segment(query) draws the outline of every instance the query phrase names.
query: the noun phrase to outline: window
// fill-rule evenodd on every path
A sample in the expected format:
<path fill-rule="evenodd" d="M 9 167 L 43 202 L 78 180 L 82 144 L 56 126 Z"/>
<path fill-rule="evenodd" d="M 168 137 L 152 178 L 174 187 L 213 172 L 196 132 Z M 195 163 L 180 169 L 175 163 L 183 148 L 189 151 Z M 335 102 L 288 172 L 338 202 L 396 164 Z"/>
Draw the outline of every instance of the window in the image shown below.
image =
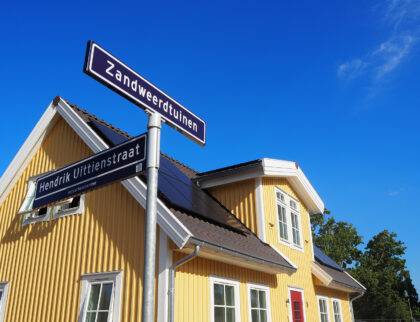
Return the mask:
<path fill-rule="evenodd" d="M 36 222 L 45 221 L 49 221 L 51 209 L 47 207 L 42 208 L 36 211 L 32 211 L 32 207 L 33 201 L 35 197 L 36 181 L 37 177 L 33 177 L 28 179 L 28 188 L 26 196 L 19 210 L 18 214 L 23 214 L 23 225 L 25 225 Z"/>
<path fill-rule="evenodd" d="M 270 308 L 269 293 L 269 287 L 261 285 L 253 284 L 248 284 L 248 295 L 249 299 L 248 304 L 249 304 L 250 316 L 249 320 L 252 322 L 267 322 L 271 320 Z"/>
<path fill-rule="evenodd" d="M 332 299 L 333 308 L 334 318 L 334 322 L 342 322 L 342 316 L 341 303 L 339 299 Z"/>
<path fill-rule="evenodd" d="M 36 184 L 36 179 L 40 176 L 36 176 L 29 178 L 28 183 L 28 188 L 27 193 L 24 200 L 18 213 L 23 215 L 23 225 L 31 224 L 36 222 L 47 221 L 51 218 L 51 207 L 44 207 L 36 211 L 32 211 L 32 207 L 35 196 Z M 82 213 L 84 208 L 84 195 L 71 198 L 61 202 L 57 206 L 53 207 L 53 219 L 74 214 Z"/>
<path fill-rule="evenodd" d="M 121 295 L 121 288 L 122 274 L 121 270 L 116 272 L 112 272 L 88 274 L 82 276 L 82 289 L 80 309 L 79 318 L 79 322 L 89 322 L 118 321 L 119 319 Z"/>
<path fill-rule="evenodd" d="M 6 307 L 6 303 L 8 290 L 9 283 L 7 282 L 0 282 L 0 322 L 4 321 L 3 320 Z"/>
<path fill-rule="evenodd" d="M 211 277 L 211 311 L 212 322 L 240 322 L 239 299 L 239 283 L 233 280 Z"/>
<path fill-rule="evenodd" d="M 57 218 L 75 214 L 79 214 L 83 213 L 85 195 L 81 195 L 67 200 L 63 203 L 59 205 L 54 207 L 53 214 L 53 219 L 57 219 Z"/>
<path fill-rule="evenodd" d="M 299 202 L 281 190 L 276 187 L 276 200 L 278 223 L 279 236 L 279 240 L 281 243 L 285 243 L 292 246 L 297 246 L 300 250 L 302 246 L 301 239 L 301 227 L 299 206 Z"/>
<path fill-rule="evenodd" d="M 319 311 L 320 317 L 320 321 L 323 322 L 329 322 L 329 314 L 328 303 L 328 299 L 329 298 L 325 297 L 318 296 Z"/>

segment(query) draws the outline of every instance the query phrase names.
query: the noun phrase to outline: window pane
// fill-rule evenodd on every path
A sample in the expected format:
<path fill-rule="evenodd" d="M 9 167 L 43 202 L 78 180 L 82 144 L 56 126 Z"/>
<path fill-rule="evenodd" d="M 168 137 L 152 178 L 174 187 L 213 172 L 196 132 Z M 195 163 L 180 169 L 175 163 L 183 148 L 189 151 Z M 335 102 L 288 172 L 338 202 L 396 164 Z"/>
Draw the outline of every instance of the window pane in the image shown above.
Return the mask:
<path fill-rule="evenodd" d="M 333 306 L 334 312 L 335 314 L 339 313 L 339 311 L 338 302 L 334 301 L 333 302 Z"/>
<path fill-rule="evenodd" d="M 223 305 L 225 304 L 224 297 L 224 286 L 220 284 L 214 284 L 214 304 L 217 305 Z"/>
<path fill-rule="evenodd" d="M 215 307 L 214 310 L 214 322 L 225 322 L 225 308 L 223 307 Z"/>
<path fill-rule="evenodd" d="M 259 294 L 259 307 L 262 308 L 266 308 L 266 298 L 265 291 L 260 291 L 258 292 Z"/>
<path fill-rule="evenodd" d="M 260 310 L 260 321 L 263 322 L 267 322 L 267 311 L 265 310 Z"/>
<path fill-rule="evenodd" d="M 94 310 L 97 308 L 99 295 L 101 284 L 93 284 L 92 286 L 91 284 L 91 289 L 89 301 L 88 306 L 88 310 Z"/>
<path fill-rule="evenodd" d="M 251 289 L 251 307 L 254 308 L 258 308 L 258 295 L 256 290 Z"/>
<path fill-rule="evenodd" d="M 97 322 L 107 322 L 108 320 L 108 312 L 100 312 L 99 311 L 98 316 Z"/>
<path fill-rule="evenodd" d="M 252 322 L 260 322 L 259 319 L 259 314 L 258 310 L 254 309 L 252 311 L 251 309 L 251 314 Z"/>
<path fill-rule="evenodd" d="M 94 312 L 88 312 L 86 315 L 86 322 L 95 322 L 96 317 L 96 313 Z"/>
<path fill-rule="evenodd" d="M 226 322 L 235 322 L 235 309 L 233 308 L 227 308 L 226 315 Z"/>
<path fill-rule="evenodd" d="M 0 291 L 0 301 L 2 296 L 2 291 Z"/>
<path fill-rule="evenodd" d="M 228 306 L 234 306 L 234 287 L 232 286 L 227 286 L 226 284 L 225 288 L 226 304 Z"/>
<path fill-rule="evenodd" d="M 107 283 L 102 285 L 102 289 L 101 296 L 99 304 L 99 309 L 102 310 L 109 310 L 110 306 L 111 297 L 112 293 L 113 284 L 111 283 Z"/>

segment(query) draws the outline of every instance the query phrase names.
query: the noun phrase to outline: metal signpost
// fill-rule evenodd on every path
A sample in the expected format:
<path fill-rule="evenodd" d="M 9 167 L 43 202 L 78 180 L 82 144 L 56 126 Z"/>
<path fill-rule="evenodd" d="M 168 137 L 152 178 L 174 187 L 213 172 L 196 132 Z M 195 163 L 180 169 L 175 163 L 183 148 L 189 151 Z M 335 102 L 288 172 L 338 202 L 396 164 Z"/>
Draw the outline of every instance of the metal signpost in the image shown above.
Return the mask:
<path fill-rule="evenodd" d="M 146 155 L 147 134 L 143 134 L 134 138 L 84 159 L 39 177 L 36 182 L 36 189 L 32 209 L 34 210 L 61 200 L 65 200 L 91 190 L 99 188 L 111 183 L 118 181 L 137 175 L 145 171 Z"/>
<path fill-rule="evenodd" d="M 156 223 L 158 176 L 160 153 L 160 133 L 162 120 L 175 129 L 201 145 L 205 145 L 206 133 L 206 123 L 201 119 L 119 60 L 93 41 L 88 41 L 84 68 L 84 72 L 95 79 L 140 107 L 149 114 L 148 129 L 147 166 L 147 191 L 145 244 L 144 265 L 142 310 L 142 322 L 150 322 L 154 320 L 154 294 L 156 247 Z"/>

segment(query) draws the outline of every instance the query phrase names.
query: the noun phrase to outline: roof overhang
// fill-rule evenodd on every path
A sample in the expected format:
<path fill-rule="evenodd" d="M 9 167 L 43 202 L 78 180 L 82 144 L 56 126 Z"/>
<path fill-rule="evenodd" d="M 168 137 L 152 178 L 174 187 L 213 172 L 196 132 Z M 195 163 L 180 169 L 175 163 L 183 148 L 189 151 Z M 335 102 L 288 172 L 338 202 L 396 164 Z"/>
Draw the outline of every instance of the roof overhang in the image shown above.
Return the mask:
<path fill-rule="evenodd" d="M 294 273 L 296 269 L 271 262 L 244 254 L 200 240 L 192 237 L 186 246 L 178 251 L 189 254 L 194 251 L 194 246 L 199 244 L 200 248 L 198 256 L 204 258 L 221 262 L 241 267 L 258 271 L 265 273 L 274 274 L 284 273 L 289 274 Z"/>
<path fill-rule="evenodd" d="M 268 158 L 258 160 L 240 165 L 213 171 L 199 175 L 195 180 L 202 188 L 209 188 L 236 182 L 261 177 L 271 177 L 286 178 L 295 191 L 308 208 L 311 213 L 322 213 L 324 210 L 324 204 L 319 196 L 301 169 L 296 162 L 272 159 Z"/>
<path fill-rule="evenodd" d="M 352 293 L 356 292 L 361 293 L 365 290 L 363 290 L 351 287 L 347 285 L 334 280 L 333 277 L 324 270 L 318 265 L 314 262 L 311 262 L 311 270 L 312 274 L 323 284 L 318 285 L 320 286 L 332 289 L 343 291 L 348 293 Z M 360 285 L 360 283 L 356 281 L 353 277 L 346 272 L 343 272 L 346 274 L 354 280 Z"/>

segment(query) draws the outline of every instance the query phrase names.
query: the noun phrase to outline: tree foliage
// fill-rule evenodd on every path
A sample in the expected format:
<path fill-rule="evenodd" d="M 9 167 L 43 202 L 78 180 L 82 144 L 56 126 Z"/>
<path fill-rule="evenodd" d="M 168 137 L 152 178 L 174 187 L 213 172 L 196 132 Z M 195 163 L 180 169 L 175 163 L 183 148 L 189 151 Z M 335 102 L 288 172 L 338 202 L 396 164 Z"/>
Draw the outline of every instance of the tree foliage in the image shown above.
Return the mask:
<path fill-rule="evenodd" d="M 322 214 L 311 215 L 311 225 L 313 237 L 313 243 L 331 258 L 343 267 L 348 268 L 350 273 L 367 288 L 364 296 L 354 302 L 355 317 L 363 319 L 410 319 L 409 303 L 410 304 L 414 318 L 420 318 L 420 305 L 417 292 L 413 284 L 404 258 L 406 248 L 403 242 L 397 239 L 397 234 L 385 230 L 372 237 L 363 251 L 359 249 L 363 242 L 355 227 L 351 224 L 335 220 L 327 210 Z"/>
<path fill-rule="evenodd" d="M 358 261 L 361 255 L 361 251 L 357 247 L 362 244 L 362 237 L 357 232 L 356 228 L 351 224 L 341 221 L 336 222 L 332 215 L 327 220 L 325 215 L 329 215 L 329 211 L 325 211 L 324 214 L 317 214 L 311 215 L 311 226 L 313 237 L 313 243 L 319 248 L 328 256 L 341 266 L 345 268 Z"/>
<path fill-rule="evenodd" d="M 396 239 L 397 235 L 385 230 L 375 236 L 369 241 L 357 267 L 351 271 L 352 275 L 362 283 L 367 289 L 365 295 L 359 300 L 354 303 L 356 317 L 361 318 L 379 318 L 410 319 L 410 314 L 408 300 L 413 308 L 418 307 L 418 296 L 405 265 L 405 259 L 402 258 L 405 253 L 405 248 L 402 241 Z"/>

